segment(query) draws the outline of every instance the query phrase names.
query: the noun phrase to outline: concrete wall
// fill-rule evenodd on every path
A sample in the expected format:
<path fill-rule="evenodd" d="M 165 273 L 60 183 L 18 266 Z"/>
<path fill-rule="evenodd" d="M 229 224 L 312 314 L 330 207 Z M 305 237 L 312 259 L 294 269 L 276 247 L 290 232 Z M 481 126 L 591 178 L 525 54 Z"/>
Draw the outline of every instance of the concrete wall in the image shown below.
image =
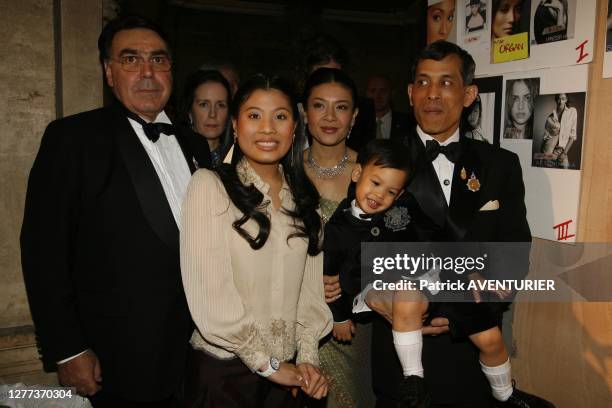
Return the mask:
<path fill-rule="evenodd" d="M 53 3 L 45 0 L 33 1 L 2 1 L 0 13 L 8 23 L 0 25 L 0 37 L 5 39 L 0 56 L 0 81 L 3 85 L 5 96 L 0 99 L 0 114 L 4 119 L 4 126 L 0 127 L 0 169 L 3 176 L 0 180 L 0 201 L 3 214 L 0 220 L 0 270 L 3 287 L 3 295 L 0 299 L 0 328 L 29 324 L 30 320 L 21 275 L 18 241 L 27 176 L 43 130 L 47 123 L 55 117 L 55 74 L 53 36 Z"/>
<path fill-rule="evenodd" d="M 41 374 L 21 272 L 19 250 L 19 234 L 22 220 L 27 178 L 46 125 L 58 116 L 66 115 L 100 106 L 102 101 L 102 82 L 97 60 L 96 40 L 102 25 L 102 0 L 1 0 L 0 14 L 3 18 L 0 33 L 3 43 L 0 49 L 0 82 L 4 90 L 0 103 L 0 116 L 4 119 L 0 130 L 0 272 L 0 382 L 26 381 L 31 383 L 52 382 L 54 377 Z"/>
<path fill-rule="evenodd" d="M 63 114 L 65 116 L 96 108 L 101 106 L 103 86 L 102 71 L 98 60 L 97 39 L 102 28 L 103 14 L 103 5 L 101 0 L 61 0 L 61 6 L 62 36 L 61 40 L 62 54 L 62 96 Z"/>

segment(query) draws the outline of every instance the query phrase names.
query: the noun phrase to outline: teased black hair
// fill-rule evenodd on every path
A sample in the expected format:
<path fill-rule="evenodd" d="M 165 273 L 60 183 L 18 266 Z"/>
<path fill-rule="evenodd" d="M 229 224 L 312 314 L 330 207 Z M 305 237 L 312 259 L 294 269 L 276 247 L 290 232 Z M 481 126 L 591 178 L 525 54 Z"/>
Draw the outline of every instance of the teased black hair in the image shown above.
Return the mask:
<path fill-rule="evenodd" d="M 303 97 L 304 102 L 306 103 L 314 87 L 322 84 L 333 83 L 338 83 L 347 89 L 351 94 L 353 104 L 353 108 L 356 108 L 358 99 L 358 93 L 356 84 L 347 73 L 339 69 L 322 67 L 318 69 L 311 74 L 307 79 L 304 86 Z"/>

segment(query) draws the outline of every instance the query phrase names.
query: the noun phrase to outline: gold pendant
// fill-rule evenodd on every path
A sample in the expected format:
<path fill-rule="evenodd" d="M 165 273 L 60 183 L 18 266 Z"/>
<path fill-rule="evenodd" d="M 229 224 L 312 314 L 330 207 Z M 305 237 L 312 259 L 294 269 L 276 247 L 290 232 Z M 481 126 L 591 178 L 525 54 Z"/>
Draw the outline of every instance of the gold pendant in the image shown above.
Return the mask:
<path fill-rule="evenodd" d="M 461 170 L 460 175 L 461 180 L 466 180 L 467 176 L 467 173 L 464 166 Z"/>
<path fill-rule="evenodd" d="M 470 191 L 475 192 L 479 191 L 481 186 L 480 182 L 476 177 L 473 171 L 467 183 L 467 186 Z"/>

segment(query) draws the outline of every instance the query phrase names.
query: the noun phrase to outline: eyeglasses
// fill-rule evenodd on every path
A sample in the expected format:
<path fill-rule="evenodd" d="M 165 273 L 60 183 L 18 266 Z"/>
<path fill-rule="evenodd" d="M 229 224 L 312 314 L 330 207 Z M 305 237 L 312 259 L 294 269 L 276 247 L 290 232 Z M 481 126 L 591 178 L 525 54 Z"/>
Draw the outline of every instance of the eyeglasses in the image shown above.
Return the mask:
<path fill-rule="evenodd" d="M 141 56 L 137 55 L 125 55 L 113 60 L 120 63 L 123 70 L 130 72 L 138 72 L 145 63 L 145 59 Z M 172 66 L 172 62 L 168 56 L 164 55 L 156 55 L 154 56 L 150 56 L 147 61 L 151 66 L 152 70 L 156 72 L 169 72 Z"/>

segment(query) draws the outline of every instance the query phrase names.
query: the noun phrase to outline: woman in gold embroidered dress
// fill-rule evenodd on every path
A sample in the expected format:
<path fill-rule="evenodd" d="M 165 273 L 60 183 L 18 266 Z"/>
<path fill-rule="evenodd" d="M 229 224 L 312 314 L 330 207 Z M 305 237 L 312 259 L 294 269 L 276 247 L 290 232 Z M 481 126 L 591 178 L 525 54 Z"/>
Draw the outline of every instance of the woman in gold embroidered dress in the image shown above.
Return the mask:
<path fill-rule="evenodd" d="M 303 97 L 307 129 L 312 137 L 311 146 L 304 151 L 304 163 L 306 171 L 321 196 L 321 213 L 324 224 L 329 219 L 342 199 L 346 198 L 351 179 L 351 173 L 358 154 L 345 145 L 358 113 L 356 105 L 357 93 L 355 84 L 345 72 L 332 68 L 320 68 L 312 73 L 305 83 Z M 356 335 L 351 342 L 341 342 L 331 337 L 325 340 L 320 350 L 321 367 L 330 380 L 330 394 L 327 399 L 327 408 L 364 407 L 374 406 L 370 369 L 370 347 L 371 325 L 365 322 L 354 325 Z M 324 276 L 326 286 L 339 286 L 337 276 Z M 334 301 L 340 293 L 339 289 L 327 298 L 328 303 Z"/>

